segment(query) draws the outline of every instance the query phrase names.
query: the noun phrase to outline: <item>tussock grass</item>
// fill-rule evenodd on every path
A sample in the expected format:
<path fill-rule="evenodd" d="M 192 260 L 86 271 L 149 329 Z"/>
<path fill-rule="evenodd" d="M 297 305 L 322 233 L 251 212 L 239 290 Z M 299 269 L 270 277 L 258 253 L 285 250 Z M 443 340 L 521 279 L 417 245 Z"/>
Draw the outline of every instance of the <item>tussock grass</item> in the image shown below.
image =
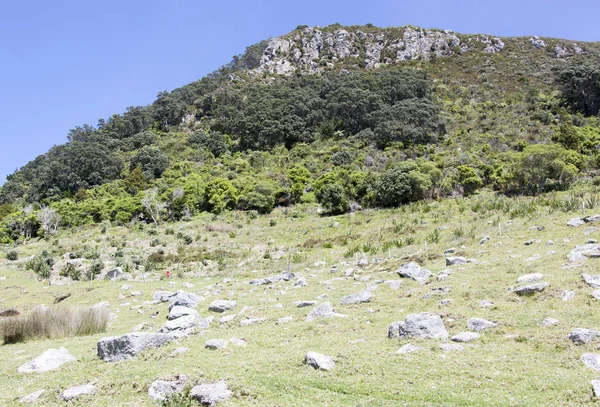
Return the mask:
<path fill-rule="evenodd" d="M 84 310 L 68 307 L 37 307 L 28 314 L 0 319 L 0 335 L 3 339 L 5 344 L 9 344 L 47 338 L 59 338 L 90 335 L 105 331 L 108 321 L 109 311 L 108 307 L 94 307 Z"/>

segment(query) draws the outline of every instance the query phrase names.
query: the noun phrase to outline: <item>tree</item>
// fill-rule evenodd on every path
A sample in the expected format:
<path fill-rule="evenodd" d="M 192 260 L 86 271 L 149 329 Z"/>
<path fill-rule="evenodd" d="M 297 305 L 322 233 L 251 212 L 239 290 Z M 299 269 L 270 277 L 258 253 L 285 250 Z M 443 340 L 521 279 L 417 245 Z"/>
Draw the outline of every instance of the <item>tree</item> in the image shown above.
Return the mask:
<path fill-rule="evenodd" d="M 37 215 L 41 225 L 42 229 L 48 234 L 53 235 L 57 233 L 58 227 L 60 220 L 60 216 L 53 208 L 49 207 L 42 207 L 42 208 Z"/>
<path fill-rule="evenodd" d="M 146 187 L 146 180 L 143 173 L 141 164 L 137 164 L 137 165 L 129 174 L 123 181 L 123 186 L 126 191 L 132 195 L 136 195 L 138 192 L 143 191 Z"/>
<path fill-rule="evenodd" d="M 147 214 L 151 217 L 156 226 L 159 226 L 160 219 L 162 210 L 166 207 L 166 203 L 158 200 L 158 194 L 156 188 L 151 190 L 147 191 L 141 201 L 142 205 L 145 209 Z"/>
<path fill-rule="evenodd" d="M 349 204 L 343 186 L 338 183 L 327 183 L 321 187 L 317 193 L 317 200 L 325 209 L 329 213 L 335 215 L 344 213 L 348 210 Z"/>
<path fill-rule="evenodd" d="M 208 206 L 208 209 L 214 213 L 220 213 L 228 209 L 234 209 L 238 199 L 238 190 L 229 180 L 222 178 L 218 178 L 206 184 L 205 193 L 205 199 Z"/>
<path fill-rule="evenodd" d="M 142 168 L 145 178 L 149 180 L 160 177 L 169 165 L 169 161 L 167 157 L 161 153 L 158 148 L 154 147 L 145 146 L 138 151 L 137 154 L 132 157 L 130 161 L 130 171 L 134 171 L 139 164 Z"/>
<path fill-rule="evenodd" d="M 598 115 L 600 108 L 600 65 L 597 63 L 576 61 L 569 64 L 561 70 L 557 71 L 557 81 L 562 93 L 563 100 L 571 107 L 587 116 Z"/>

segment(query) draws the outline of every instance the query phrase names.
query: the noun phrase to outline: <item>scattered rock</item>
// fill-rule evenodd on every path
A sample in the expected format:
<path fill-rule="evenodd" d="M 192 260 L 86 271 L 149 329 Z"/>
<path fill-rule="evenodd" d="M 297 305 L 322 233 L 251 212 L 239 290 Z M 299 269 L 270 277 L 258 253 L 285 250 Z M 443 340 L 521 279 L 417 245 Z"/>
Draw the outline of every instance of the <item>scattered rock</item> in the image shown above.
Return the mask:
<path fill-rule="evenodd" d="M 76 361 L 78 360 L 70 354 L 68 350 L 63 347 L 56 349 L 49 349 L 33 360 L 17 368 L 19 373 L 33 373 L 31 372 L 40 373 L 58 369 L 62 365 L 69 362 Z"/>
<path fill-rule="evenodd" d="M 247 346 L 248 344 L 248 342 L 244 339 L 240 339 L 233 337 L 229 339 L 229 342 L 236 346 Z"/>
<path fill-rule="evenodd" d="M 404 321 L 400 321 L 392 323 L 388 331 L 388 338 L 406 338 L 413 337 L 433 339 L 447 339 L 449 335 L 440 316 L 424 312 L 419 314 L 409 314 Z"/>
<path fill-rule="evenodd" d="M 582 273 L 581 276 L 583 279 L 590 287 L 595 288 L 600 288 L 600 276 L 595 276 Z"/>
<path fill-rule="evenodd" d="M 527 246 L 528 246 L 533 244 L 534 242 L 535 241 L 531 239 L 527 241 L 523 244 Z"/>
<path fill-rule="evenodd" d="M 190 397 L 205 405 L 213 406 L 232 397 L 233 394 L 228 385 L 225 381 L 218 381 L 220 382 L 203 384 L 193 387 L 189 393 Z"/>
<path fill-rule="evenodd" d="M 205 342 L 205 348 L 213 350 L 219 349 L 226 348 L 228 344 L 228 341 L 223 339 L 211 339 Z"/>
<path fill-rule="evenodd" d="M 174 294 L 173 292 L 163 291 L 156 291 L 153 295 L 153 301 L 168 302 L 169 300 Z"/>
<path fill-rule="evenodd" d="M 479 245 L 483 245 L 489 241 L 490 240 L 490 236 L 486 236 L 479 241 Z"/>
<path fill-rule="evenodd" d="M 483 300 L 478 303 L 478 304 L 480 308 L 490 308 L 494 306 L 494 303 L 491 302 L 487 300 Z"/>
<path fill-rule="evenodd" d="M 600 252 L 599 245 L 595 244 L 586 244 L 582 245 L 577 245 L 567 256 L 569 262 L 579 262 L 586 261 L 588 257 L 593 258 L 600 257 Z"/>
<path fill-rule="evenodd" d="M 582 362 L 588 367 L 597 371 L 600 371 L 600 355 L 598 354 L 586 353 L 581 356 L 581 358 Z"/>
<path fill-rule="evenodd" d="M 576 328 L 569 333 L 568 337 L 574 344 L 580 345 L 589 343 L 595 339 L 600 333 L 594 330 L 581 328 Z"/>
<path fill-rule="evenodd" d="M 210 324 L 205 320 L 200 319 L 197 315 L 192 315 L 179 316 L 179 318 L 167 321 L 160 329 L 158 332 L 160 333 L 169 334 L 173 335 L 179 338 L 190 335 L 196 327 L 201 326 L 207 327 Z"/>
<path fill-rule="evenodd" d="M 120 336 L 101 338 L 97 345 L 97 353 L 100 358 L 107 362 L 117 361 L 132 357 L 145 349 L 158 347 L 175 339 L 176 336 L 162 333 L 145 333 L 140 332 L 136 333 L 131 333 Z"/>
<path fill-rule="evenodd" d="M 19 403 L 35 403 L 43 393 L 44 393 L 45 389 L 40 389 L 30 394 L 19 399 Z"/>
<path fill-rule="evenodd" d="M 595 299 L 600 300 L 600 290 L 594 290 L 590 295 L 595 298 Z"/>
<path fill-rule="evenodd" d="M 425 348 L 417 346 L 410 344 L 406 344 L 396 351 L 396 354 L 407 354 L 423 350 L 425 350 Z"/>
<path fill-rule="evenodd" d="M 240 326 L 243 327 L 247 326 L 252 325 L 258 324 L 263 322 L 267 320 L 264 318 L 250 318 L 240 321 Z"/>
<path fill-rule="evenodd" d="M 341 317 L 345 317 L 346 315 L 335 313 L 330 302 L 325 302 L 314 308 L 307 316 L 306 321 L 309 322 L 313 321 L 316 319 L 320 318 Z"/>
<path fill-rule="evenodd" d="M 211 311 L 221 313 L 232 309 L 236 307 L 237 306 L 237 302 L 236 301 L 224 300 L 215 300 L 209 305 L 208 309 Z"/>
<path fill-rule="evenodd" d="M 549 283 L 545 282 L 534 284 L 524 286 L 520 286 L 516 289 L 513 291 L 517 294 L 520 295 L 531 295 L 542 291 L 549 286 Z"/>
<path fill-rule="evenodd" d="M 353 304 L 366 303 L 370 302 L 373 297 L 373 294 L 369 291 L 362 291 L 362 292 L 343 297 L 340 301 L 341 306 L 342 305 L 349 305 Z"/>
<path fill-rule="evenodd" d="M 429 270 L 422 268 L 418 264 L 414 262 L 410 262 L 403 265 L 396 271 L 401 277 L 409 278 L 418 282 L 423 283 L 433 276 L 433 275 Z"/>
<path fill-rule="evenodd" d="M 186 353 L 186 352 L 190 349 L 186 347 L 179 347 L 177 348 L 171 352 L 169 356 L 173 357 L 180 354 Z"/>
<path fill-rule="evenodd" d="M 466 264 L 467 262 L 466 258 L 462 257 L 446 257 L 446 266 L 461 265 Z"/>
<path fill-rule="evenodd" d="M 498 324 L 488 320 L 481 318 L 470 318 L 467 322 L 467 328 L 471 330 L 476 332 L 481 331 L 488 329 L 497 327 L 499 325 Z"/>
<path fill-rule="evenodd" d="M 531 283 L 535 282 L 540 281 L 543 279 L 543 274 L 539 273 L 534 273 L 532 274 L 528 274 L 518 277 L 517 282 L 520 283 Z"/>
<path fill-rule="evenodd" d="M 289 323 L 293 321 L 294 319 L 294 317 L 292 316 L 287 316 L 289 317 L 284 317 L 277 320 L 277 324 L 279 325 Z"/>
<path fill-rule="evenodd" d="M 572 218 L 567 222 L 567 226 L 576 227 L 578 227 L 586 223 L 581 219 L 579 218 Z"/>
<path fill-rule="evenodd" d="M 599 396 L 600 398 L 600 380 L 593 380 L 591 381 L 594 397 L 598 398 Z"/>
<path fill-rule="evenodd" d="M 568 301 L 573 299 L 574 298 L 576 294 L 575 291 L 564 290 L 561 295 L 561 299 L 564 301 Z"/>
<path fill-rule="evenodd" d="M 196 308 L 200 302 L 201 302 L 205 299 L 193 293 L 183 291 L 178 291 L 168 298 L 169 306 L 169 310 L 176 306 L 183 306 L 191 308 Z"/>
<path fill-rule="evenodd" d="M 466 342 L 470 342 L 480 338 L 480 334 L 473 332 L 462 332 L 452 337 L 451 340 L 455 342 L 462 342 L 460 343 Z"/>
<path fill-rule="evenodd" d="M 63 400 L 68 401 L 86 395 L 94 395 L 96 392 L 96 386 L 92 384 L 86 384 L 69 388 L 63 391 L 60 396 Z"/>
<path fill-rule="evenodd" d="M 310 366 L 316 369 L 324 370 L 328 371 L 334 368 L 335 364 L 334 360 L 330 357 L 325 355 L 314 352 L 308 352 L 305 356 L 305 363 Z"/>
<path fill-rule="evenodd" d="M 294 283 L 294 287 L 304 287 L 308 286 L 308 280 L 302 277 L 298 277 L 296 282 Z"/>
<path fill-rule="evenodd" d="M 548 317 L 544 319 L 542 323 L 545 327 L 549 327 L 557 325 L 559 322 L 560 321 L 554 318 Z"/>
<path fill-rule="evenodd" d="M 317 301 L 313 300 L 300 300 L 293 303 L 295 304 L 297 308 L 302 308 L 316 305 L 317 303 Z"/>
<path fill-rule="evenodd" d="M 124 274 L 122 269 L 121 267 L 117 267 L 107 272 L 105 277 L 109 279 L 114 280 L 116 279 Z"/>
<path fill-rule="evenodd" d="M 199 317 L 199 315 L 197 311 L 191 308 L 182 306 L 174 306 L 170 311 L 168 316 L 168 320 L 173 320 L 184 316 L 191 315 L 196 316 L 194 317 Z"/>
<path fill-rule="evenodd" d="M 402 282 L 401 280 L 387 280 L 383 282 L 383 283 L 389 286 L 391 290 L 397 290 L 401 288 Z"/>
<path fill-rule="evenodd" d="M 157 380 L 153 382 L 150 386 L 148 390 L 148 396 L 152 399 L 158 401 L 164 401 L 170 396 L 177 393 L 181 393 L 184 389 L 184 387 L 188 379 L 188 377 L 184 375 L 180 375 L 174 380 Z"/>
<path fill-rule="evenodd" d="M 440 349 L 444 350 L 445 351 L 463 351 L 464 349 L 465 348 L 461 345 L 455 344 L 445 343 L 439 345 Z"/>

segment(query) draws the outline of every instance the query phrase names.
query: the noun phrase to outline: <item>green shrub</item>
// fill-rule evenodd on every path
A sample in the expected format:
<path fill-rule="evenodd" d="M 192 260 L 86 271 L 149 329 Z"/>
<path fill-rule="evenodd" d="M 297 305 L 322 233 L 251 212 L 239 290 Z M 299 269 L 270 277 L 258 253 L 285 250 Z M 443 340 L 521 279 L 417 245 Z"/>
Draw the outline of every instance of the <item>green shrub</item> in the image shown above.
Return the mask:
<path fill-rule="evenodd" d="M 343 186 L 337 183 L 329 183 L 324 185 L 323 185 L 317 193 L 317 199 L 327 212 L 334 215 L 345 213 L 348 209 L 349 205 L 348 198 L 347 200 Z"/>
<path fill-rule="evenodd" d="M 11 261 L 15 261 L 18 260 L 18 251 L 14 250 L 9 250 L 6 254 L 6 256 L 7 260 Z"/>

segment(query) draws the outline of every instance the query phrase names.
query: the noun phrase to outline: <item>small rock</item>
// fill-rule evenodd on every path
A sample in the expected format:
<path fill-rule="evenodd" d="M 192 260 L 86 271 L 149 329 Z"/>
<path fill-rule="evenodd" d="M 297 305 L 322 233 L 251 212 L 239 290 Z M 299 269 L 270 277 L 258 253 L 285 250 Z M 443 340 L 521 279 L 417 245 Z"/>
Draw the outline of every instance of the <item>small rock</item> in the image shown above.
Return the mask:
<path fill-rule="evenodd" d="M 174 306 L 169 313 L 168 318 L 168 320 L 173 320 L 179 318 L 183 316 L 192 315 L 196 317 L 200 317 L 199 316 L 198 312 L 194 309 L 188 307 L 180 306 Z"/>
<path fill-rule="evenodd" d="M 599 396 L 600 398 L 600 380 L 593 380 L 591 381 L 594 397 L 598 398 Z"/>
<path fill-rule="evenodd" d="M 302 277 L 298 277 L 296 282 L 294 283 L 294 287 L 304 287 L 308 286 L 308 280 Z"/>
<path fill-rule="evenodd" d="M 43 393 L 44 393 L 45 389 L 40 389 L 30 394 L 26 396 L 25 396 L 20 399 L 19 400 L 20 403 L 35 403 Z"/>
<path fill-rule="evenodd" d="M 532 274 L 528 274 L 518 277 L 517 282 L 520 283 L 531 283 L 535 282 L 540 281 L 543 279 L 543 274 L 539 273 L 534 273 Z"/>
<path fill-rule="evenodd" d="M 211 339 L 205 342 L 205 348 L 213 350 L 218 349 L 226 348 L 228 344 L 228 341 L 223 339 Z"/>
<path fill-rule="evenodd" d="M 72 387 L 65 390 L 59 395 L 63 400 L 68 401 L 79 397 L 85 395 L 92 395 L 96 393 L 96 386 L 92 384 L 83 385 Z"/>
<path fill-rule="evenodd" d="M 490 240 L 490 236 L 486 236 L 479 241 L 479 245 L 482 245 L 486 243 Z"/>
<path fill-rule="evenodd" d="M 487 329 L 494 328 L 498 326 L 498 324 L 488 320 L 481 318 L 470 318 L 467 322 L 467 328 L 473 331 L 482 331 Z"/>
<path fill-rule="evenodd" d="M 461 265 L 466 264 L 467 262 L 466 258 L 462 257 L 446 257 L 446 266 Z"/>
<path fill-rule="evenodd" d="M 518 288 L 514 290 L 515 293 L 519 295 L 531 295 L 542 291 L 549 286 L 549 283 L 545 282 L 541 283 L 540 283 L 523 286 L 519 286 Z"/>
<path fill-rule="evenodd" d="M 218 381 L 220 382 L 203 384 L 193 387 L 190 391 L 189 396 L 204 405 L 213 406 L 220 402 L 227 400 L 232 397 L 233 394 L 228 385 L 225 381 Z"/>
<path fill-rule="evenodd" d="M 243 327 L 247 326 L 252 325 L 258 324 L 263 322 L 267 320 L 263 318 L 250 318 L 240 321 L 240 326 Z"/>
<path fill-rule="evenodd" d="M 600 371 L 600 355 L 598 354 L 586 353 L 581 356 L 581 358 L 582 362 L 588 367 L 597 371 Z"/>
<path fill-rule="evenodd" d="M 335 313 L 330 302 L 325 302 L 314 308 L 307 316 L 306 321 L 309 322 L 313 321 L 318 318 L 342 317 L 345 317 L 346 315 Z"/>
<path fill-rule="evenodd" d="M 306 300 L 302 301 L 303 300 L 294 302 L 297 308 L 301 308 L 306 307 L 313 306 L 317 304 L 317 301 L 311 300 Z"/>
<path fill-rule="evenodd" d="M 445 343 L 438 346 L 443 350 L 446 351 L 463 351 L 464 349 L 465 348 L 461 345 L 455 344 Z"/>
<path fill-rule="evenodd" d="M 462 342 L 460 343 L 466 342 L 470 342 L 480 338 L 480 334 L 473 332 L 462 332 L 452 337 L 451 340 L 455 342 Z"/>
<path fill-rule="evenodd" d="M 69 362 L 76 361 L 78 360 L 70 354 L 68 350 L 63 347 L 56 349 L 49 349 L 33 360 L 17 368 L 19 373 L 33 373 L 31 372 L 40 373 L 58 369 L 62 365 Z"/>
<path fill-rule="evenodd" d="M 594 290 L 590 295 L 595 298 L 595 299 L 600 300 L 600 290 Z"/>
<path fill-rule="evenodd" d="M 490 308 L 494 306 L 495 305 L 491 302 L 487 300 L 483 300 L 478 303 L 478 304 L 480 308 Z"/>
<path fill-rule="evenodd" d="M 277 324 L 279 325 L 289 323 L 293 321 L 294 319 L 294 317 L 292 316 L 287 316 L 289 317 L 284 317 L 277 320 Z"/>
<path fill-rule="evenodd" d="M 221 313 L 232 309 L 236 307 L 237 303 L 236 301 L 220 300 L 215 300 L 210 304 L 208 308 L 210 311 L 217 312 Z"/>
<path fill-rule="evenodd" d="M 244 339 L 240 339 L 233 337 L 231 338 L 230 338 L 229 342 L 236 346 L 240 346 L 244 347 L 248 345 L 248 342 Z"/>
<path fill-rule="evenodd" d="M 172 335 L 160 333 L 131 333 L 120 336 L 102 338 L 98 341 L 97 346 L 98 356 L 107 362 L 111 362 L 126 359 L 134 356 L 145 349 L 158 347 L 175 339 L 176 337 Z"/>
<path fill-rule="evenodd" d="M 549 327 L 557 325 L 559 322 L 560 321 L 554 318 L 548 317 L 544 319 L 542 323 L 545 327 Z"/>
<path fill-rule="evenodd" d="M 396 354 L 407 354 L 423 350 L 425 350 L 425 348 L 417 346 L 410 344 L 406 344 L 396 351 Z"/>
<path fill-rule="evenodd" d="M 349 305 L 353 304 L 366 303 L 370 302 L 373 297 L 373 294 L 369 291 L 362 291 L 362 292 L 343 297 L 340 301 L 341 306 L 342 305 Z"/>
<path fill-rule="evenodd" d="M 595 275 L 597 276 L 589 275 L 584 273 L 580 275 L 583 279 L 590 287 L 595 288 L 600 288 L 600 276 Z"/>
<path fill-rule="evenodd" d="M 576 328 L 569 333 L 568 337 L 574 344 L 580 345 L 589 343 L 595 339 L 600 333 L 594 330 L 581 328 Z"/>
<path fill-rule="evenodd" d="M 176 380 L 157 380 L 153 382 L 150 386 L 148 390 L 148 396 L 152 399 L 158 401 L 164 401 L 170 396 L 174 394 L 182 392 L 186 383 L 188 379 L 186 375 L 179 375 Z"/>
<path fill-rule="evenodd" d="M 568 301 L 573 299 L 574 298 L 576 294 L 575 291 L 564 290 L 561 295 L 561 299 L 564 301 Z"/>
<path fill-rule="evenodd" d="M 584 224 L 585 223 L 582 219 L 578 218 L 572 218 L 567 222 L 567 226 L 576 227 L 578 227 Z"/>
<path fill-rule="evenodd" d="M 186 352 L 190 349 L 186 347 L 179 347 L 177 348 L 171 352 L 169 356 L 173 357 L 180 354 L 186 353 Z"/>
<path fill-rule="evenodd" d="M 410 262 L 403 265 L 396 271 L 401 277 L 409 278 L 413 280 L 418 282 L 423 283 L 433 276 L 433 275 L 429 270 L 421 268 L 418 264 L 414 262 Z"/>
<path fill-rule="evenodd" d="M 449 335 L 444 325 L 440 316 L 424 312 L 419 314 L 409 314 L 404 321 L 400 321 L 392 323 L 388 331 L 388 338 L 401 338 L 416 337 L 432 339 L 447 339 Z"/>
<path fill-rule="evenodd" d="M 310 366 L 316 369 L 324 370 L 328 371 L 334 368 L 335 364 L 334 360 L 330 357 L 325 355 L 314 352 L 308 352 L 305 356 L 305 363 Z"/>
<path fill-rule="evenodd" d="M 523 244 L 527 246 L 528 246 L 533 244 L 534 242 L 534 240 L 531 240 L 531 239 L 527 241 Z"/>

